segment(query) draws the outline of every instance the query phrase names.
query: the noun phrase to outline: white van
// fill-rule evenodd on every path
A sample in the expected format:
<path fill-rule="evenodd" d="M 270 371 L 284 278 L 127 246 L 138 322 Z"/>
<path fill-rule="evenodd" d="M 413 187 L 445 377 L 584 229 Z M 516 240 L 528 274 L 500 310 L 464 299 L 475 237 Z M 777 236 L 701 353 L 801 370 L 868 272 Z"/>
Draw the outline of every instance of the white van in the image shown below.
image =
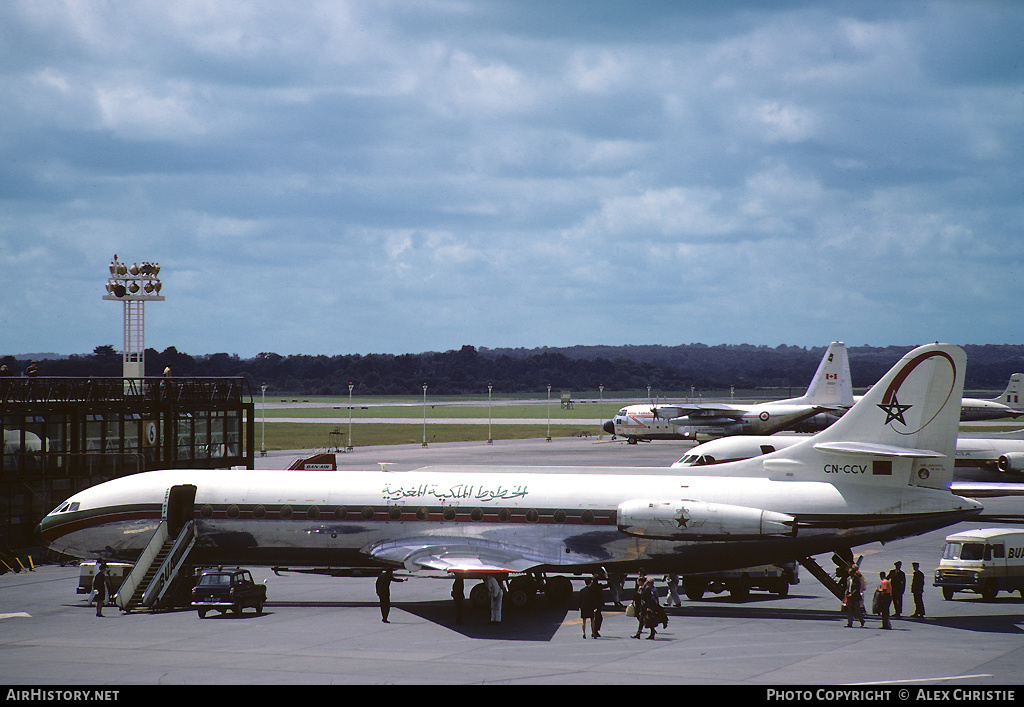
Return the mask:
<path fill-rule="evenodd" d="M 965 531 L 947 536 L 941 560 L 935 572 L 934 586 L 941 587 L 944 599 L 951 600 L 955 591 L 972 591 L 981 594 L 984 599 L 991 600 L 1001 591 L 1019 591 L 1024 598 L 1024 530 L 996 528 Z"/>

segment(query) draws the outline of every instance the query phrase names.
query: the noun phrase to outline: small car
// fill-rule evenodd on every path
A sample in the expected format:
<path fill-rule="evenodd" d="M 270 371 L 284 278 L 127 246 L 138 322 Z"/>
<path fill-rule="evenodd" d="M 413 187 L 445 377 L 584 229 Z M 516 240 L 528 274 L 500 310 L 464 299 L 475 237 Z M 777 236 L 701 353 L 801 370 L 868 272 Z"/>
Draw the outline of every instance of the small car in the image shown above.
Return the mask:
<path fill-rule="evenodd" d="M 251 573 L 244 569 L 228 569 L 218 568 L 203 570 L 193 590 L 191 606 L 196 609 L 200 618 L 204 618 L 209 610 L 216 610 L 222 613 L 233 611 L 236 616 L 241 615 L 243 608 L 252 607 L 256 609 L 257 614 L 262 614 L 267 594 L 266 585 L 254 582 Z"/>

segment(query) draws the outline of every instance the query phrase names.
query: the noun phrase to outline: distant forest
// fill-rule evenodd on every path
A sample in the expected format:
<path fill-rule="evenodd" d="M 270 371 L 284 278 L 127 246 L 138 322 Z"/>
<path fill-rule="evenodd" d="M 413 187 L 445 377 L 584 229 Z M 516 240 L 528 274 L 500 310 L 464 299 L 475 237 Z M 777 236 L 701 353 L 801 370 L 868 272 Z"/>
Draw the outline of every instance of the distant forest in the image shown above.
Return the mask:
<path fill-rule="evenodd" d="M 606 392 L 646 390 L 649 384 L 654 395 L 709 390 L 791 388 L 793 396 L 803 393 L 824 354 L 825 347 L 718 345 L 689 344 L 676 346 L 579 346 L 563 348 L 491 349 L 467 345 L 458 350 L 397 355 L 383 354 L 319 356 L 261 353 L 250 359 L 224 353 L 192 356 L 170 347 L 162 351 L 146 350 L 146 376 L 159 376 L 169 364 L 175 377 L 245 377 L 256 396 L 263 382 L 273 394 L 347 395 L 350 381 L 356 395 L 419 395 L 426 383 L 430 395 L 486 395 L 489 382 L 497 394 L 546 393 L 547 384 L 555 391 L 596 391 L 601 384 Z M 1024 371 L 1024 345 L 965 345 L 968 358 L 966 389 L 1003 391 L 1011 374 Z M 40 361 L 41 376 L 121 376 L 121 354 L 112 346 L 99 346 L 90 354 Z M 848 347 L 854 388 L 865 388 L 875 383 L 910 347 Z M 4 355 L 0 362 L 20 376 L 29 362 Z"/>

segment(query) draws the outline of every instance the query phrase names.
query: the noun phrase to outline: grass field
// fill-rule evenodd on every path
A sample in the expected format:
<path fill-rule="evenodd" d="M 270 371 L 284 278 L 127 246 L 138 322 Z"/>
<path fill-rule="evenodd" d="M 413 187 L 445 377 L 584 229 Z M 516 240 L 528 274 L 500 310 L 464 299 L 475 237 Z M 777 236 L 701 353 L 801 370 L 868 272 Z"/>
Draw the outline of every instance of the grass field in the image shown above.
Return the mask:
<path fill-rule="evenodd" d="M 348 445 L 348 424 L 292 423 L 285 422 L 266 425 L 266 450 L 343 448 Z M 382 423 L 358 424 L 354 422 L 352 426 L 353 447 L 422 443 L 424 434 L 423 424 L 398 424 Z M 427 421 L 426 438 L 428 443 L 468 441 L 486 441 L 488 437 L 488 424 L 431 424 Z M 491 427 L 492 439 L 501 440 L 545 438 L 547 434 L 547 424 L 530 425 L 495 425 Z M 552 424 L 551 437 L 578 436 L 582 433 L 598 434 L 596 424 L 588 429 L 576 426 Z M 261 444 L 261 426 L 258 417 L 255 433 L 257 450 Z"/>
<path fill-rule="evenodd" d="M 599 402 L 576 402 L 571 409 L 562 408 L 556 398 L 550 403 L 501 401 L 488 409 L 487 400 L 452 399 L 428 402 L 426 412 L 426 442 L 486 441 L 488 437 L 488 414 L 492 420 L 528 418 L 536 423 L 490 425 L 491 440 L 534 439 L 552 437 L 601 435 L 601 425 L 623 405 L 622 399 Z M 254 408 L 256 447 L 260 448 L 265 433 L 266 450 L 343 448 L 349 445 L 348 399 L 307 396 L 293 400 L 297 403 L 319 403 L 325 407 L 293 407 L 265 409 L 267 425 L 261 425 L 264 411 L 257 400 Z M 379 400 L 353 399 L 352 422 L 352 443 L 353 447 L 422 443 L 424 436 L 424 424 L 360 422 L 360 418 L 423 419 L 423 402 L 407 399 Z M 275 418 L 325 419 L 330 422 L 274 422 Z M 431 419 L 452 418 L 477 421 L 473 423 L 448 424 Z M 1021 423 L 1008 421 L 1005 430 L 1020 429 Z M 586 420 L 586 424 L 565 424 L 565 420 Z M 280 396 L 272 402 L 281 403 Z"/>
<path fill-rule="evenodd" d="M 593 419 L 595 423 L 600 419 L 609 419 L 622 405 L 610 403 L 576 403 L 571 409 L 562 408 L 556 400 L 549 408 L 546 404 L 515 404 L 495 405 L 490 408 L 490 414 L 493 419 L 527 418 L 545 421 L 549 413 L 553 421 L 559 419 Z M 269 408 L 265 412 L 268 420 L 275 418 L 331 419 L 348 418 L 349 410 L 346 404 L 326 407 L 303 407 Z M 353 422 L 361 418 L 423 418 L 423 404 L 380 405 L 365 406 L 354 403 L 352 413 Z M 489 412 L 486 404 L 460 405 L 439 403 L 435 404 L 428 403 L 426 411 L 428 420 L 432 417 L 439 418 L 480 419 L 486 424 Z M 263 411 L 257 401 L 255 412 L 257 419 L 261 419 Z"/>
<path fill-rule="evenodd" d="M 536 423 L 490 425 L 490 439 L 501 440 L 546 438 L 549 432 L 552 437 L 598 435 L 601 425 L 621 407 L 621 401 L 574 402 L 572 408 L 563 408 L 554 393 L 551 402 L 522 402 L 496 399 L 489 407 L 486 399 L 462 398 L 428 400 L 426 407 L 426 442 L 484 441 L 488 439 L 488 420 L 527 419 Z M 276 396 L 267 400 L 274 403 L 295 403 L 286 407 L 262 408 L 258 397 L 255 402 L 256 446 L 260 448 L 265 433 L 265 449 L 270 450 L 295 449 L 343 448 L 349 444 L 349 407 L 347 398 L 307 396 L 293 398 Z M 422 419 L 424 414 L 423 399 L 354 399 L 352 403 L 352 443 L 353 447 L 423 443 L 424 424 L 365 422 L 360 419 Z M 451 418 L 476 422 L 452 424 L 431 419 Z M 275 422 L 282 418 L 300 418 L 311 422 Z M 587 420 L 586 424 L 566 424 L 568 420 Z M 318 419 L 326 420 L 323 424 L 312 422 Z M 299 406 L 306 403 L 319 407 Z M 262 425 L 264 411 L 267 423 Z"/>

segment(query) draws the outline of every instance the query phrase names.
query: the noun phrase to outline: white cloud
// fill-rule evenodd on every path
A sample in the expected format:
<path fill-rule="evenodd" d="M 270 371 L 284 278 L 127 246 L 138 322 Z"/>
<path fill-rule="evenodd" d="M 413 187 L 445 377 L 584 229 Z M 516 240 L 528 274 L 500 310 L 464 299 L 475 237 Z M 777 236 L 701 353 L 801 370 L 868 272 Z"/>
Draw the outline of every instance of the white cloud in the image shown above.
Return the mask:
<path fill-rule="evenodd" d="M 161 261 L 169 286 L 150 333 L 154 345 L 204 353 L 417 351 L 435 347 L 699 341 L 815 345 L 838 338 L 873 344 L 904 343 L 943 320 L 966 337 L 1005 341 L 1022 312 L 1013 287 L 978 287 L 995 273 L 1012 286 L 1024 214 L 1017 177 L 1024 103 L 1019 74 L 1005 65 L 1024 30 L 1024 9 L 1009 3 L 958 5 L 840 4 L 694 8 L 681 4 L 587 12 L 540 2 L 507 7 L 481 0 L 278 3 L 195 2 L 118 4 L 13 2 L 1 4 L 0 86 L 8 98 L 0 108 L 0 317 L 9 351 L 85 351 L 115 340 L 119 322 L 98 297 L 110 256 Z M 38 327 L 52 303 L 33 294 L 41 287 L 73 293 L 59 302 L 62 327 Z M 201 306 L 200 289 L 221 277 L 232 289 L 222 309 Z M 343 311 L 345 327 L 322 326 Z"/>

